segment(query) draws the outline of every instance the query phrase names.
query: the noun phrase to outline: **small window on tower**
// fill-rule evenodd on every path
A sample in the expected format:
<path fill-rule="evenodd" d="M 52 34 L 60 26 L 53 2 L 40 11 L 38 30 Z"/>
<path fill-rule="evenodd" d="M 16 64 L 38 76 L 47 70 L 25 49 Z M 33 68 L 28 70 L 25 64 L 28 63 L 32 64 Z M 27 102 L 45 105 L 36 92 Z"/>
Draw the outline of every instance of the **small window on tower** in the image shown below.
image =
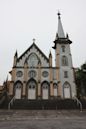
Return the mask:
<path fill-rule="evenodd" d="M 65 46 L 62 46 L 62 52 L 65 52 Z"/>
<path fill-rule="evenodd" d="M 62 66 L 68 66 L 68 58 L 66 56 L 62 56 Z"/>
<path fill-rule="evenodd" d="M 68 78 L 68 71 L 64 71 L 64 78 Z"/>

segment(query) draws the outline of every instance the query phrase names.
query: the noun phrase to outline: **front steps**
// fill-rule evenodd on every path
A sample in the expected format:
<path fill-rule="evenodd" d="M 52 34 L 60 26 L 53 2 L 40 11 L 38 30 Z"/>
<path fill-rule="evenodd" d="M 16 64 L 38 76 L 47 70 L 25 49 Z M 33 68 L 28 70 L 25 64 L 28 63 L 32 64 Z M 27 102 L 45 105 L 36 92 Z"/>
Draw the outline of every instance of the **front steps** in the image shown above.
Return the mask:
<path fill-rule="evenodd" d="M 34 100 L 20 99 L 16 99 L 13 103 L 10 108 L 13 109 L 22 109 L 37 110 L 53 110 L 64 109 L 68 109 L 66 110 L 70 109 L 69 110 L 75 109 L 79 109 L 79 107 L 75 101 L 71 99 L 63 99 L 49 100 Z"/>

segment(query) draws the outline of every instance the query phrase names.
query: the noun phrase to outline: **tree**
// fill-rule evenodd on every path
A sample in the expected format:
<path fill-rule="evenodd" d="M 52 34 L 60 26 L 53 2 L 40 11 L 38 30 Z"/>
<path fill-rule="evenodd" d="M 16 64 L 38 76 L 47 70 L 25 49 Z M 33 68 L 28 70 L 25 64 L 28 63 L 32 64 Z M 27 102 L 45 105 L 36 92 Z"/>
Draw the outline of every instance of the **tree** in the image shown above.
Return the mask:
<path fill-rule="evenodd" d="M 84 63 L 76 72 L 76 77 L 77 91 L 77 95 L 78 97 L 82 97 L 86 96 L 86 63 Z"/>

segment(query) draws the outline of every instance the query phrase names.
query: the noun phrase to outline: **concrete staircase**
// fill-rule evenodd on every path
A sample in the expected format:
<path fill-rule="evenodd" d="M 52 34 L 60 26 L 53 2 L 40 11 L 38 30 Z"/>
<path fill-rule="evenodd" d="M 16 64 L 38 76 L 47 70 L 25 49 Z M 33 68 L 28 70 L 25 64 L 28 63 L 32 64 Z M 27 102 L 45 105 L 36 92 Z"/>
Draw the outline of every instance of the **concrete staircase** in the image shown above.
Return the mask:
<path fill-rule="evenodd" d="M 71 99 L 63 99 L 49 100 L 34 100 L 20 99 L 16 99 L 13 104 L 12 106 L 11 104 L 11 109 L 22 109 L 37 110 L 52 110 L 65 109 L 70 110 L 75 109 L 79 109 L 79 107 L 75 101 Z"/>

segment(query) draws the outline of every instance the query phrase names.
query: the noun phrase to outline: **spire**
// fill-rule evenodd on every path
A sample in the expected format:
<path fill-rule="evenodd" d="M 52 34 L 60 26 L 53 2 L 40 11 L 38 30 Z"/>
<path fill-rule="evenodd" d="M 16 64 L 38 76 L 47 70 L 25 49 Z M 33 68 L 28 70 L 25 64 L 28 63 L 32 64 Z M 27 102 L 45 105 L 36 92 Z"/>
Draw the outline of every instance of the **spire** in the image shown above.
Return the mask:
<path fill-rule="evenodd" d="M 50 50 L 49 57 L 49 66 L 52 67 L 52 55 Z"/>
<path fill-rule="evenodd" d="M 14 56 L 13 66 L 15 67 L 17 63 L 18 56 L 17 49 Z"/>
<path fill-rule="evenodd" d="M 15 56 L 16 58 L 18 55 L 17 51 L 16 49 Z"/>
<path fill-rule="evenodd" d="M 24 68 L 28 67 L 28 64 L 27 59 L 26 57 L 24 64 Z"/>
<path fill-rule="evenodd" d="M 69 36 L 67 32 L 66 34 L 66 38 L 69 39 Z"/>
<path fill-rule="evenodd" d="M 71 44 L 72 42 L 69 38 L 68 34 L 65 35 L 67 36 L 65 36 L 63 28 L 61 21 L 61 19 L 60 15 L 61 15 L 59 11 L 58 14 L 58 31 L 57 31 L 54 43 L 54 46 L 51 48 L 56 49 L 57 44 L 63 44 L 61 43 L 66 44 Z"/>
<path fill-rule="evenodd" d="M 24 64 L 28 64 L 27 59 L 27 57 L 24 63 Z"/>
<path fill-rule="evenodd" d="M 58 30 L 57 34 L 58 32 L 58 37 L 61 38 L 65 38 L 65 36 L 63 28 L 61 21 L 61 17 L 59 16 L 61 15 L 59 11 L 58 13 Z"/>
<path fill-rule="evenodd" d="M 49 57 L 52 57 L 51 51 L 50 49 Z"/>
<path fill-rule="evenodd" d="M 8 74 L 6 80 L 7 82 L 8 80 Z"/>

